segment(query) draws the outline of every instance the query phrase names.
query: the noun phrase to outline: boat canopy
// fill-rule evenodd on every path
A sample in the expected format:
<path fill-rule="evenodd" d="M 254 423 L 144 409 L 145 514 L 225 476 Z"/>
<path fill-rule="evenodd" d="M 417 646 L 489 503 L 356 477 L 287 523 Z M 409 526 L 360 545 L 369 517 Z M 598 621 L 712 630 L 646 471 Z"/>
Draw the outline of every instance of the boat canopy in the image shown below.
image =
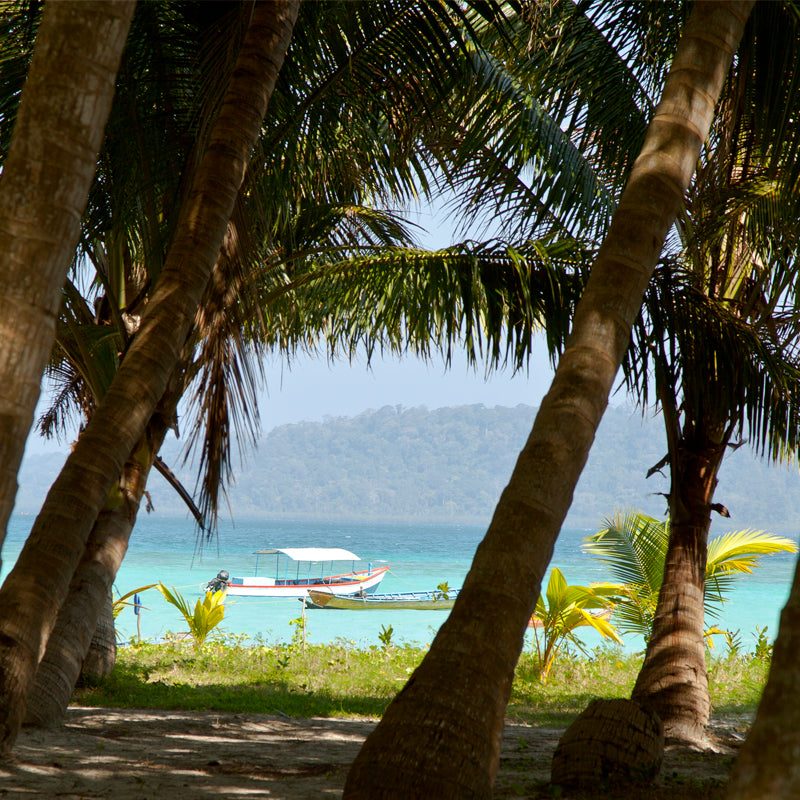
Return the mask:
<path fill-rule="evenodd" d="M 362 560 L 358 556 L 347 550 L 339 548 L 328 548 L 306 547 L 302 548 L 268 549 L 255 551 L 255 555 L 280 554 L 284 554 L 290 559 L 296 561 L 312 561 L 316 562 L 329 561 L 358 561 Z"/>

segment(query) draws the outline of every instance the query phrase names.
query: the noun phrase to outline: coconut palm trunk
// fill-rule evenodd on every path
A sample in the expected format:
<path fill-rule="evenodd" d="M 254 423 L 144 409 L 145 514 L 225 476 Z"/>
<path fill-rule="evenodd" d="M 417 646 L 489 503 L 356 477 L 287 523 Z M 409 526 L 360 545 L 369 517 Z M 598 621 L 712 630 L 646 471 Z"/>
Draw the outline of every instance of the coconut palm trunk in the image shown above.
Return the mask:
<path fill-rule="evenodd" d="M 710 435 L 715 426 L 709 425 L 698 437 L 701 442 L 682 441 L 671 453 L 672 488 L 670 494 L 670 533 L 663 578 L 651 635 L 648 641 L 645 659 L 632 693 L 632 698 L 658 714 L 664 725 L 664 738 L 691 742 L 702 741 L 710 712 L 705 654 L 704 623 L 704 599 L 708 533 L 710 528 L 712 498 L 725 448 L 720 436 L 715 442 Z"/>
<path fill-rule="evenodd" d="M 56 725 L 64 715 L 104 609 L 108 606 L 114 579 L 125 555 L 152 464 L 167 430 L 162 417 L 157 414 L 139 445 L 126 463 L 120 482 L 120 495 L 112 506 L 101 511 L 90 534 L 85 553 L 76 570 L 40 663 L 28 699 L 25 723 L 40 726 Z M 114 637 L 112 612 L 112 642 Z"/>
<path fill-rule="evenodd" d="M 86 428 L 49 493 L 16 564 L 0 591 L 0 753 L 11 748 L 21 725 L 33 676 L 97 517 L 164 392 L 178 360 L 217 256 L 284 57 L 298 12 L 299 0 L 277 0 L 255 4 L 233 75 L 187 202 L 184 206 L 161 277 L 141 321 L 141 325 L 112 384 Z"/>
<path fill-rule="evenodd" d="M 43 726 L 55 725 L 62 720 L 79 677 L 102 677 L 113 668 L 116 646 L 111 593 L 112 586 L 127 549 L 151 468 L 157 465 L 157 457 L 185 388 L 186 377 L 191 371 L 183 358 L 168 389 L 150 421 L 144 435 L 126 463 L 115 502 L 101 511 L 90 534 L 85 553 L 73 577 L 68 595 L 61 608 L 29 696 L 25 723 Z M 232 282 L 226 279 L 223 256 L 217 262 L 218 275 L 212 281 L 211 297 L 205 297 L 195 328 L 203 329 L 210 316 L 229 318 L 232 311 L 230 305 L 239 294 L 229 291 Z M 172 485 L 191 506 L 198 522 L 205 518 L 182 487 L 172 475 Z M 96 666 L 92 659 L 92 647 L 97 642 Z M 186 347 L 186 355 L 194 354 L 193 347 Z M 220 292 L 228 302 L 220 304 Z"/>
<path fill-rule="evenodd" d="M 4 539 L 17 488 L 16 478 L 37 402 L 43 370 L 53 344 L 61 289 L 78 242 L 80 225 L 114 93 L 115 79 L 135 6 L 134 0 L 90 2 L 51 3 L 44 9 L 9 151 L 3 166 L 0 187 L 0 252 L 4 253 L 0 273 L 0 483 L 0 547 Z"/>
<path fill-rule="evenodd" d="M 392 703 L 360 751 L 347 778 L 344 798 L 490 798 L 498 765 L 504 715 L 524 634 L 540 591 L 542 579 L 630 337 L 630 331 L 665 238 L 676 217 L 713 119 L 715 105 L 753 3 L 749 2 L 697 2 L 685 28 L 659 104 L 576 313 L 573 332 L 533 426 L 449 618 L 438 633 L 425 659 Z"/>
<path fill-rule="evenodd" d="M 113 590 L 109 589 L 107 596 L 101 605 L 95 629 L 81 667 L 79 680 L 94 685 L 109 676 L 116 665 L 117 651 Z"/>
<path fill-rule="evenodd" d="M 778 636 L 775 641 L 769 675 L 752 728 L 733 765 L 725 796 L 729 800 L 792 800 L 800 795 L 800 725 L 798 721 L 798 699 L 800 695 L 800 662 L 797 657 L 800 650 L 800 569 L 796 568 L 791 593 L 781 614 Z"/>

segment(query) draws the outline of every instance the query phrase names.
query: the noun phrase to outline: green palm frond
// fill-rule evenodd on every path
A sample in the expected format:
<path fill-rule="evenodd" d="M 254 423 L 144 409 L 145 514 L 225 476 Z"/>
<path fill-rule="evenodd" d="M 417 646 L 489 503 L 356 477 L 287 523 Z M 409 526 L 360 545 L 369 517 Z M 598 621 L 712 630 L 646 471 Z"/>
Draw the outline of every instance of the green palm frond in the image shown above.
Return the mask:
<path fill-rule="evenodd" d="M 669 522 L 657 520 L 640 512 L 627 511 L 604 521 L 606 528 L 584 539 L 583 549 L 609 565 L 612 576 L 622 584 L 618 589 L 621 596 L 614 605 L 614 618 L 619 631 L 636 633 L 648 638 L 651 630 L 662 580 L 669 539 Z M 783 552 L 798 552 L 797 544 L 788 539 L 759 531 L 743 530 L 722 535 L 711 540 L 708 546 L 706 573 L 705 614 L 712 619 L 716 619 L 735 580 L 752 571 L 763 556 Z"/>
<path fill-rule="evenodd" d="M 669 524 L 628 509 L 623 513 L 617 512 L 603 521 L 605 528 L 586 538 L 582 546 L 584 550 L 596 556 L 610 567 L 611 573 L 615 579 L 641 593 L 656 595 L 660 589 L 669 534 Z"/>
<path fill-rule="evenodd" d="M 296 342 L 313 343 L 315 334 L 324 338 L 331 352 L 342 350 L 349 355 L 362 345 L 370 355 L 378 349 L 400 353 L 410 350 L 426 358 L 436 348 L 446 357 L 459 342 L 474 362 L 485 360 L 488 368 L 510 363 L 514 369 L 524 366 L 534 333 L 544 331 L 552 354 L 560 351 L 569 329 L 570 312 L 580 293 L 585 266 L 589 257 L 578 241 L 539 241 L 516 250 L 500 245 L 464 245 L 437 252 L 383 249 L 321 267 L 288 284 L 282 281 L 280 270 L 269 279 L 280 283 L 267 296 L 267 328 L 276 343 L 285 348 Z"/>
<path fill-rule="evenodd" d="M 521 66 L 514 61 L 515 71 L 487 52 L 479 49 L 472 55 L 476 77 L 468 91 L 460 94 L 457 102 L 463 105 L 462 109 L 453 108 L 453 118 L 458 122 L 439 137 L 439 165 L 446 173 L 448 189 L 456 194 L 450 202 L 452 210 L 463 214 L 462 226 L 491 223 L 499 235 L 517 239 L 533 236 L 536 230 L 580 230 L 582 235 L 605 228 L 614 206 L 614 199 L 586 156 L 539 101 L 530 84 L 530 75 L 520 75 Z"/>
<path fill-rule="evenodd" d="M 781 552 L 797 552 L 798 548 L 797 544 L 789 539 L 760 531 L 748 530 L 730 532 L 714 539 L 709 543 L 707 560 L 709 578 L 719 572 L 745 572 L 750 573 L 761 556 Z"/>
<path fill-rule="evenodd" d="M 604 637 L 622 643 L 618 633 L 606 618 L 615 603 L 624 593 L 624 587 L 612 584 L 598 584 L 588 587 L 568 584 L 559 567 L 554 567 L 551 571 L 545 593 L 538 598 L 532 621 L 534 628 L 534 644 L 539 658 L 540 680 L 545 683 L 559 651 L 568 642 L 583 650 L 583 646 L 576 633 L 577 628 L 592 627 Z"/>
<path fill-rule="evenodd" d="M 706 578 L 706 611 L 713 619 L 717 616 L 728 592 L 732 589 L 735 582 L 745 574 L 750 574 L 763 556 L 783 552 L 793 553 L 798 551 L 798 545 L 789 539 L 760 531 L 748 530 L 727 533 L 714 539 L 709 543 L 708 550 Z"/>
<path fill-rule="evenodd" d="M 225 602 L 228 591 L 205 592 L 204 597 L 196 601 L 194 609 L 191 608 L 187 600 L 174 587 L 170 590 L 163 583 L 157 583 L 157 587 L 166 600 L 179 611 L 187 624 L 197 647 L 202 647 L 206 639 L 219 625 L 224 620 Z"/>
<path fill-rule="evenodd" d="M 3 12 L 0 16 L 0 73 L 3 77 L 0 92 L 0 167 L 7 154 L 21 96 L 23 85 L 26 79 L 42 9 L 42 4 L 29 2 L 29 0 L 10 0 L 4 4 Z"/>
<path fill-rule="evenodd" d="M 749 438 L 758 449 L 777 458 L 783 447 L 794 448 L 800 434 L 800 415 L 796 345 L 798 329 L 796 316 L 788 314 L 781 319 L 781 308 L 775 308 L 764 318 L 754 313 L 754 320 L 743 316 L 740 303 L 711 297 L 696 287 L 696 275 L 667 262 L 658 267 L 645 296 L 644 313 L 636 323 L 632 346 L 623 365 L 626 383 L 646 404 L 654 373 L 660 399 L 673 394 L 676 409 L 680 404 L 687 434 L 710 419 L 724 420 L 730 436 L 735 431 Z"/>

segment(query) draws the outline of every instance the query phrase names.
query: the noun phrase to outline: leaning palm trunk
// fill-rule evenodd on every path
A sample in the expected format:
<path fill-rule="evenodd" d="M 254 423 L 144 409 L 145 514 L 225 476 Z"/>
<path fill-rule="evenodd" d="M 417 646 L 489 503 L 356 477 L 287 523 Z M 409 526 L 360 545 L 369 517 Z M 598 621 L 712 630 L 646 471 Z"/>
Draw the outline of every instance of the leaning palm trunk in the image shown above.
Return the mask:
<path fill-rule="evenodd" d="M 101 681 L 110 675 L 116 664 L 117 652 L 116 629 L 115 624 L 113 590 L 109 589 L 104 601 L 102 601 L 96 625 L 85 657 L 82 664 L 79 680 L 93 685 Z"/>
<path fill-rule="evenodd" d="M 78 241 L 81 215 L 86 202 L 114 92 L 114 83 L 135 5 L 131 0 L 49 3 L 44 11 L 8 154 L 3 165 L 0 198 L 0 251 L 4 255 L 0 272 L 0 494 L 0 542 L 2 546 L 17 487 L 16 478 L 39 395 L 40 380 L 53 343 L 62 287 Z"/>
<path fill-rule="evenodd" d="M 800 596 L 800 563 L 796 569 L 791 592 L 780 618 L 779 632 L 775 643 L 769 675 L 752 728 L 734 763 L 726 793 L 727 800 L 793 800 L 800 796 L 800 719 L 798 712 L 798 699 L 800 695 Z"/>
<path fill-rule="evenodd" d="M 541 581 L 605 407 L 647 285 L 665 239 L 681 205 L 714 114 L 714 108 L 753 2 L 697 3 L 686 26 L 659 105 L 575 315 L 573 333 L 523 449 L 452 612 L 437 635 L 425 659 L 393 702 L 359 753 L 348 776 L 344 798 L 489 798 L 497 770 L 504 715 L 526 627 L 540 591 Z"/>
<path fill-rule="evenodd" d="M 175 237 L 160 279 L 129 350 L 109 390 L 84 431 L 51 490 L 15 566 L 0 591 L 0 752 L 10 749 L 21 726 L 34 673 L 87 542 L 91 528 L 165 390 L 182 349 L 223 240 L 237 194 L 285 55 L 297 15 L 299 0 L 256 3 L 226 97 L 216 121 L 191 192 L 177 224 Z M 49 591 L 40 591 L 45 582 Z"/>
<path fill-rule="evenodd" d="M 665 567 L 652 630 L 642 667 L 632 693 L 632 698 L 656 713 L 663 721 L 665 739 L 693 742 L 703 741 L 710 711 L 705 655 L 704 620 L 704 599 L 708 533 L 710 528 L 711 504 L 725 448 L 724 444 L 708 442 L 693 451 L 684 441 L 671 453 L 673 480 L 670 495 L 670 536 L 665 561 Z"/>
<path fill-rule="evenodd" d="M 114 506 L 100 512 L 90 535 L 85 553 L 73 577 L 68 595 L 61 608 L 44 655 L 39 664 L 28 702 L 25 724 L 44 726 L 54 725 L 62 720 L 79 677 L 99 678 L 113 667 L 116 645 L 111 595 L 112 586 L 127 549 L 151 468 L 157 465 L 157 457 L 184 390 L 184 380 L 173 380 L 150 421 L 145 434 L 125 466 Z M 192 507 L 197 520 L 202 522 L 202 515 L 178 481 L 172 476 L 172 484 Z M 183 359 L 174 374 L 185 377 L 188 363 Z M 92 648 L 96 643 L 98 659 L 92 660 Z M 104 622 L 111 617 L 110 627 Z M 224 307 L 219 313 L 225 315 Z"/>
<path fill-rule="evenodd" d="M 56 725 L 63 718 L 73 691 L 81 672 L 102 612 L 109 603 L 113 582 L 127 549 L 156 449 L 164 438 L 165 430 L 163 424 L 157 433 L 148 426 L 148 434 L 155 433 L 156 443 L 152 444 L 153 435 L 143 437 L 143 441 L 126 464 L 120 482 L 120 494 L 113 507 L 101 511 L 90 534 L 85 553 L 74 574 L 69 590 L 47 644 L 45 655 L 40 661 L 28 700 L 25 723 L 40 726 Z"/>

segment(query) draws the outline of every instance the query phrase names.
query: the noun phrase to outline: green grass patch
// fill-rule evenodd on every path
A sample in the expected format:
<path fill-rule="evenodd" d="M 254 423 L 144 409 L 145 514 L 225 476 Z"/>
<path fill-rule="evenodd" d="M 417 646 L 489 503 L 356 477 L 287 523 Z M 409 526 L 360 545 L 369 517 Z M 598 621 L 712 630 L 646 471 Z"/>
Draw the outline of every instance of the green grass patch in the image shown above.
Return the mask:
<path fill-rule="evenodd" d="M 236 636 L 197 647 L 187 641 L 170 641 L 160 644 L 142 643 L 120 648 L 114 673 L 98 685 L 77 689 L 72 702 L 78 705 L 114 707 L 228 711 L 242 713 L 283 714 L 294 717 L 379 717 L 427 652 L 418 646 L 375 646 L 358 650 L 348 643 L 325 645 L 268 645 Z M 614 646 L 594 649 L 588 656 L 564 655 L 555 664 L 545 685 L 540 682 L 538 659 L 527 650 L 520 656 L 507 713 L 510 720 L 538 725 L 566 726 L 596 697 L 629 697 L 642 660 Z M 709 686 L 715 715 L 751 713 L 756 709 L 767 674 L 768 663 L 755 655 L 709 659 Z"/>

